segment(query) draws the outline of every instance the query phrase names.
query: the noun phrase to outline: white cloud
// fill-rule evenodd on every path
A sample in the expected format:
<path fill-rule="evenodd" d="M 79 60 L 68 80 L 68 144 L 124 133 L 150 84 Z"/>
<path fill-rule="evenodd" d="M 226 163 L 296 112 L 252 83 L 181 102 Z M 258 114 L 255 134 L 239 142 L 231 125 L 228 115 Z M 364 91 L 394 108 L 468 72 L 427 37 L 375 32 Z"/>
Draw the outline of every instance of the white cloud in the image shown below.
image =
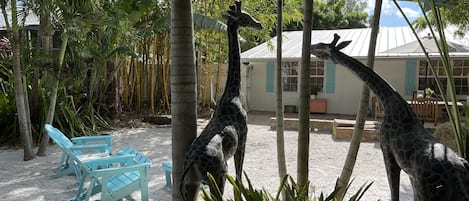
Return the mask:
<path fill-rule="evenodd" d="M 397 9 L 392 1 L 388 0 L 383 0 L 383 2 L 381 10 L 382 15 L 393 15 Z"/>
<path fill-rule="evenodd" d="M 390 0 L 383 0 L 382 5 L 381 11 L 382 15 L 392 15 L 395 13 L 396 9 L 394 3 Z M 371 15 L 372 15 L 375 7 L 375 0 L 367 0 L 367 7 L 368 5 L 367 12 Z"/>
<path fill-rule="evenodd" d="M 405 15 L 409 18 L 415 18 L 420 16 L 420 12 L 416 10 L 406 7 L 403 7 L 402 9 Z M 401 11 L 396 11 L 396 15 L 402 18 L 402 16 L 400 12 Z"/>
<path fill-rule="evenodd" d="M 381 15 L 392 16 L 398 16 L 402 18 L 402 16 L 400 12 L 392 0 L 383 0 L 382 5 L 381 11 Z M 406 16 L 410 18 L 415 18 L 421 15 L 419 11 L 408 7 L 404 7 L 403 3 L 399 3 Z M 367 12 L 372 16 L 375 5 L 376 0 L 367 0 L 367 7 L 368 5 Z"/>
<path fill-rule="evenodd" d="M 367 12 L 371 13 L 370 12 L 374 9 L 375 4 L 375 0 L 367 0 Z"/>

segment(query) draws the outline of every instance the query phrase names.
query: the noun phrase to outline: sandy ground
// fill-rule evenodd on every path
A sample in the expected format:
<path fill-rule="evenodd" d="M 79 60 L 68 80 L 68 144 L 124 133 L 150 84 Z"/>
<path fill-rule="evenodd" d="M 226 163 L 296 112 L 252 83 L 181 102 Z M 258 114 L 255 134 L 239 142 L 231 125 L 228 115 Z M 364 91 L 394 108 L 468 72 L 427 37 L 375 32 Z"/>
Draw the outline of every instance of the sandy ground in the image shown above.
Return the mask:
<path fill-rule="evenodd" d="M 65 200 L 75 195 L 77 188 L 74 176 L 67 176 L 50 180 L 60 159 L 61 153 L 56 145 L 51 145 L 48 149 L 48 157 L 38 157 L 30 161 L 22 161 L 22 150 L 0 149 L 0 200 L 9 201 L 43 201 Z M 164 127 L 148 126 L 143 128 L 122 129 L 112 132 L 113 140 L 113 149 L 117 150 L 124 146 L 129 145 L 147 155 L 153 162 L 150 172 L 149 185 L 150 199 L 160 201 L 171 201 L 171 189 L 166 188 L 164 173 L 161 167 L 162 162 L 171 161 L 171 127 Z M 275 196 L 279 184 L 276 155 L 276 131 L 271 130 L 268 124 L 270 116 L 254 114 L 249 114 L 249 129 L 244 168 L 255 187 L 264 188 Z M 349 145 L 349 141 L 335 141 L 329 133 L 313 132 L 310 136 L 310 142 L 309 178 L 317 193 L 321 192 L 332 193 L 336 178 L 340 175 Z M 361 143 L 361 145 L 353 175 L 355 179 L 350 191 L 354 192 L 365 182 L 374 182 L 371 187 L 366 193 L 363 199 L 367 201 L 381 200 L 386 201 L 391 199 L 385 173 L 383 158 L 378 143 Z M 287 166 L 289 174 L 296 178 L 297 131 L 285 131 Z M 412 194 L 409 180 L 406 175 L 401 173 L 401 200 L 412 200 Z M 233 192 L 228 183 L 225 189 L 225 195 L 229 197 Z M 232 159 L 228 162 L 231 175 L 234 175 L 234 164 Z M 140 200 L 140 192 L 135 192 L 130 196 L 134 200 Z M 200 122 L 199 130 L 203 128 L 204 123 Z M 92 200 L 99 200 L 98 196 Z"/>

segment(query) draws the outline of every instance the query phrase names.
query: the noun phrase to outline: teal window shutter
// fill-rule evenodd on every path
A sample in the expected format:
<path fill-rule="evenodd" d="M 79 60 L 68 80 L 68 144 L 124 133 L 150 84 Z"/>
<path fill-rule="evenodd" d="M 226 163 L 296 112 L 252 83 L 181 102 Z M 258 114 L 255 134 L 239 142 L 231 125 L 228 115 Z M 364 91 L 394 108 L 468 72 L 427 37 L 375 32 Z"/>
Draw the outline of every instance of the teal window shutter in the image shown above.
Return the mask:
<path fill-rule="evenodd" d="M 335 88 L 336 66 L 331 60 L 328 60 L 327 59 L 325 68 L 326 66 L 325 89 L 325 93 L 330 94 L 336 93 L 335 92 Z"/>
<path fill-rule="evenodd" d="M 267 62 L 266 71 L 266 92 L 274 92 L 274 79 L 275 73 L 274 75 L 275 69 L 274 63 L 273 61 L 269 61 Z"/>
<path fill-rule="evenodd" d="M 413 92 L 418 89 L 416 87 L 417 85 L 417 80 L 416 82 L 417 76 L 417 61 L 414 59 L 408 59 L 407 61 L 406 59 L 405 74 L 405 94 L 406 96 L 413 95 Z"/>

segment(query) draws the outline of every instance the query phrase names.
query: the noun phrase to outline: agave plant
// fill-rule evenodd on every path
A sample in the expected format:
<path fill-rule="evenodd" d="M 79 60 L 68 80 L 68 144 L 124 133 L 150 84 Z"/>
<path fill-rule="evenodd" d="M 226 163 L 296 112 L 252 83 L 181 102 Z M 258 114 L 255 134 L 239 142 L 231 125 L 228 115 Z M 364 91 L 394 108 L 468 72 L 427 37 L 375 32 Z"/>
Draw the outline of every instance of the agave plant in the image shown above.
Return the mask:
<path fill-rule="evenodd" d="M 239 201 L 279 201 L 282 191 L 285 192 L 284 201 L 345 201 L 344 197 L 337 198 L 340 190 L 337 181 L 333 191 L 326 196 L 322 192 L 317 196 L 314 189 L 309 182 L 304 186 L 298 185 L 294 179 L 290 175 L 286 175 L 281 182 L 275 197 L 268 193 L 264 188 L 260 189 L 256 189 L 252 184 L 245 172 L 245 177 L 247 182 L 247 186 L 241 181 L 235 180 L 232 176 L 228 175 L 227 176 L 228 181 L 233 187 L 234 198 L 228 200 Z M 209 182 L 208 184 L 213 192 L 208 192 L 202 187 L 202 198 L 206 201 L 223 201 L 223 197 L 212 175 L 208 174 Z M 369 182 L 362 185 L 347 201 L 357 201 L 361 200 L 365 193 L 371 186 L 373 182 Z M 353 181 L 353 179 L 346 187 L 344 195 L 346 195 Z"/>

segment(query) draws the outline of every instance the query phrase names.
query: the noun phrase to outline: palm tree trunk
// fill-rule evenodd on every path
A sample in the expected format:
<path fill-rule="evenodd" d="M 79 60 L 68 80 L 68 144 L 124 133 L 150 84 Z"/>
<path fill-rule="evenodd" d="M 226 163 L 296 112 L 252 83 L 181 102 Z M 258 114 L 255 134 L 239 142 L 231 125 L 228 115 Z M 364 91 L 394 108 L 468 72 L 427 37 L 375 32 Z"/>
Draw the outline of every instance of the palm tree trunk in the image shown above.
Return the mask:
<path fill-rule="evenodd" d="M 45 9 L 48 5 L 44 2 L 42 2 L 39 9 L 40 11 L 39 23 L 39 27 L 37 33 L 36 48 L 34 52 L 37 58 L 43 51 L 43 55 L 47 55 L 47 61 L 49 64 L 50 58 L 50 54 L 48 54 L 51 48 L 51 31 L 49 11 L 45 11 Z M 42 126 L 42 118 L 40 118 L 41 114 L 41 110 L 42 104 L 40 97 L 40 84 L 42 71 L 38 62 L 36 68 L 33 68 L 32 80 L 31 89 L 31 117 L 32 125 L 37 125 Z M 37 131 L 39 135 L 45 133 L 40 129 Z M 41 156 L 43 155 L 38 155 L 39 151 L 36 155 Z"/>
<path fill-rule="evenodd" d="M 63 63 L 66 49 L 68 41 L 68 37 L 66 36 L 65 35 L 62 42 L 59 56 L 58 63 L 59 68 L 56 76 L 56 80 L 51 90 L 51 94 L 50 98 L 49 107 L 46 119 L 46 124 L 52 124 L 53 122 L 57 97 L 58 89 L 60 74 L 61 67 Z M 38 150 L 37 153 L 38 156 L 44 156 L 46 155 L 46 151 L 49 140 L 49 136 L 47 134 L 43 134 L 41 140 L 40 145 Z"/>
<path fill-rule="evenodd" d="M 39 55 L 41 51 L 49 52 L 51 45 L 51 27 L 49 21 L 49 14 L 43 11 L 40 15 L 40 21 L 37 40 L 36 51 L 37 55 Z M 39 86 L 40 73 L 39 69 L 35 69 L 33 77 L 34 77 L 33 82 L 33 98 L 32 96 L 33 102 L 33 115 L 37 115 L 38 111 L 40 106 L 38 105 L 39 101 L 39 92 L 38 94 Z M 49 139 L 48 135 L 42 131 L 42 129 L 38 132 L 42 133 L 41 141 L 37 152 L 36 153 L 37 156 L 46 156 L 46 149 Z M 33 120 L 37 117 L 32 116 Z M 53 122 L 44 122 L 50 124 Z M 41 123 L 40 121 L 36 123 Z"/>
<path fill-rule="evenodd" d="M 277 59 L 276 84 L 277 92 L 276 90 L 277 106 L 276 114 L 277 124 L 276 128 L 277 136 L 277 155 L 279 176 L 282 180 L 287 174 L 286 162 L 285 155 L 284 129 L 284 122 L 283 99 L 283 93 L 282 70 L 282 20 L 283 12 L 282 14 L 283 6 L 283 0 L 278 0 L 277 3 Z M 285 199 L 285 195 L 286 194 L 282 193 L 283 199 Z"/>
<path fill-rule="evenodd" d="M 192 15 L 192 5 L 191 0 L 173 0 L 171 12 L 171 51 L 170 49 L 171 61 L 170 81 L 171 89 L 172 135 L 172 150 L 173 172 L 174 183 L 173 184 L 172 200 L 177 201 L 183 200 L 179 191 L 180 179 L 182 176 L 183 158 L 187 149 L 196 136 L 197 132 L 196 117 L 197 119 L 196 74 L 193 35 L 194 35 Z"/>
<path fill-rule="evenodd" d="M 300 79 L 299 83 L 300 85 L 299 90 L 300 95 L 299 112 L 298 151 L 297 156 L 298 160 L 297 173 L 297 177 L 298 185 L 302 187 L 308 184 L 308 177 L 309 173 L 308 169 L 309 155 L 309 128 L 310 123 L 309 108 L 310 93 L 309 95 L 310 87 L 310 54 L 311 38 L 312 20 L 313 0 L 305 0 L 304 11 L 304 19 L 302 53 L 300 69 Z"/>
<path fill-rule="evenodd" d="M 15 91 L 16 105 L 18 117 L 19 127 L 21 137 L 24 147 L 24 153 L 23 160 L 27 161 L 33 159 L 35 156 L 33 152 L 33 144 L 31 132 L 31 127 L 29 118 L 30 116 L 28 112 L 29 111 L 26 100 L 28 96 L 24 85 L 23 78 L 22 69 L 20 61 L 20 42 L 19 29 L 17 15 L 17 9 L 16 0 L 12 0 L 11 2 L 12 22 L 11 37 L 13 60 L 14 81 L 15 85 Z"/>
<path fill-rule="evenodd" d="M 339 179 L 339 187 L 340 187 L 338 195 L 343 197 L 346 189 L 346 187 L 350 180 L 351 175 L 353 171 L 362 136 L 367 115 L 370 95 L 370 90 L 367 85 L 364 84 L 362 87 L 362 92 L 361 99 L 357 113 L 356 120 L 352 137 L 346 160 Z M 367 66 L 373 70 L 374 65 L 377 35 L 379 31 L 379 23 L 381 10 L 382 0 L 377 0 L 375 3 L 375 7 L 372 25 L 371 36 L 368 53 Z"/>

